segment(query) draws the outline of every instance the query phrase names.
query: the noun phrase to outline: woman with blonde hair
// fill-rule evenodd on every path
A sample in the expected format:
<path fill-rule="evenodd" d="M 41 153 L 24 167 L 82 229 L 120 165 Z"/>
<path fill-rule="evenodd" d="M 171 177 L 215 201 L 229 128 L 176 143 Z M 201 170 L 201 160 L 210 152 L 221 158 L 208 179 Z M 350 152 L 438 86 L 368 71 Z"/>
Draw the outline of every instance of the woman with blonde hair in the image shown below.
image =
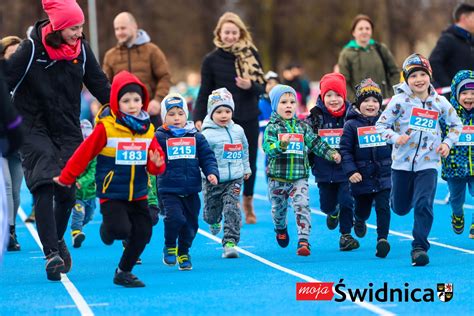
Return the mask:
<path fill-rule="evenodd" d="M 202 82 L 198 97 L 195 105 L 194 118 L 199 129 L 207 112 L 207 100 L 212 91 L 224 87 L 231 92 L 235 103 L 235 109 L 232 120 L 243 128 L 249 144 L 249 160 L 252 173 L 251 177 L 244 181 L 243 206 L 247 224 L 256 224 L 256 218 L 253 206 L 253 198 L 255 181 L 258 144 L 259 126 L 258 116 L 260 112 L 258 106 L 259 97 L 264 91 L 264 74 L 259 55 L 247 27 L 237 14 L 230 12 L 226 12 L 219 19 L 214 32 L 214 40 L 215 50 L 206 55 L 203 61 L 201 71 Z"/>

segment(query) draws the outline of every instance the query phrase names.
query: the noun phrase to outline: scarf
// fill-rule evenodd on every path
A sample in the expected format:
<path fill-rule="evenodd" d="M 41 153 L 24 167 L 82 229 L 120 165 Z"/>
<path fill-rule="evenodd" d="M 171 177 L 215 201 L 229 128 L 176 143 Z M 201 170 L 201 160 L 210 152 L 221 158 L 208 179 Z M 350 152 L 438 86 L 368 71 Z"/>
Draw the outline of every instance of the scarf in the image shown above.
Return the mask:
<path fill-rule="evenodd" d="M 227 45 L 220 41 L 216 40 L 214 42 L 215 46 L 222 49 L 227 52 L 232 53 L 236 57 L 234 65 L 238 76 L 247 79 L 249 79 L 260 84 L 265 84 L 264 73 L 262 67 L 253 52 L 252 49 L 256 50 L 255 46 L 251 43 L 247 41 L 240 40 L 232 45 L 231 46 Z"/>
<path fill-rule="evenodd" d="M 189 133 L 194 135 L 197 131 L 197 130 L 194 125 L 194 121 L 187 121 L 185 126 L 182 128 L 171 125 L 164 123 L 162 126 L 165 130 L 169 130 L 174 137 L 181 137 Z"/>
<path fill-rule="evenodd" d="M 343 105 L 337 110 L 332 110 L 328 107 L 326 107 L 326 108 L 331 115 L 338 118 L 344 116 L 346 111 L 346 105 L 344 102 Z"/>
<path fill-rule="evenodd" d="M 70 61 L 78 57 L 81 51 L 81 41 L 79 38 L 74 45 L 62 44 L 57 49 L 50 46 L 46 43 L 46 35 L 53 32 L 52 25 L 53 24 L 49 23 L 42 28 L 42 43 L 46 50 L 50 59 L 55 60 L 66 60 Z"/>
<path fill-rule="evenodd" d="M 139 134 L 141 135 L 146 133 L 150 127 L 150 117 L 148 113 L 142 110 L 138 116 L 138 117 L 126 114 L 127 113 L 120 112 L 121 115 L 117 116 L 117 121 L 121 124 L 125 126 L 135 133 Z"/>

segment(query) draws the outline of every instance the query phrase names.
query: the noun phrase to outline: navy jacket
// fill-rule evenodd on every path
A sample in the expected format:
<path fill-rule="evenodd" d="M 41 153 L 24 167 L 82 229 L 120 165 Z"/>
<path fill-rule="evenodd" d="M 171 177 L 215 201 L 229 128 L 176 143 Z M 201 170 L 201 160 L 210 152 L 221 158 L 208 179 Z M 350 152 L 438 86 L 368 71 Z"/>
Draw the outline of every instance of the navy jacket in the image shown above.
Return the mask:
<path fill-rule="evenodd" d="M 342 166 L 347 177 L 349 177 L 358 171 L 362 176 L 362 181 L 356 184 L 350 184 L 353 195 L 358 195 L 372 193 L 391 188 L 391 154 L 392 150 L 390 145 L 367 148 L 360 148 L 357 133 L 357 128 L 367 126 L 374 126 L 379 116 L 368 118 L 363 116 L 359 111 L 352 107 L 347 116 L 343 134 L 340 144 L 341 144 L 340 152 L 342 156 Z"/>
<path fill-rule="evenodd" d="M 311 154 L 309 158 L 312 168 L 312 172 L 315 177 L 315 182 L 324 182 L 335 183 L 344 182 L 348 180 L 342 168 L 341 164 L 336 164 L 336 163 Z M 345 115 L 341 117 L 337 118 L 331 115 L 325 106 L 321 98 L 319 96 L 316 106 L 311 109 L 310 114 L 306 121 L 311 127 L 316 135 L 319 129 L 328 129 L 343 128 L 345 120 Z M 346 101 L 346 109 L 350 109 L 350 104 Z"/>
<path fill-rule="evenodd" d="M 213 174 L 219 179 L 218 165 L 214 154 L 204 136 L 196 130 L 187 133 L 181 137 L 194 137 L 196 142 L 196 149 L 195 158 L 191 159 L 169 159 L 168 154 L 170 149 L 167 146 L 167 140 L 178 137 L 173 136 L 170 130 L 161 127 L 156 131 L 155 135 L 164 152 L 166 160 L 166 171 L 161 175 L 157 176 L 157 189 L 158 193 L 171 193 L 181 195 L 187 195 L 200 192 L 202 190 L 201 169 L 205 176 Z"/>

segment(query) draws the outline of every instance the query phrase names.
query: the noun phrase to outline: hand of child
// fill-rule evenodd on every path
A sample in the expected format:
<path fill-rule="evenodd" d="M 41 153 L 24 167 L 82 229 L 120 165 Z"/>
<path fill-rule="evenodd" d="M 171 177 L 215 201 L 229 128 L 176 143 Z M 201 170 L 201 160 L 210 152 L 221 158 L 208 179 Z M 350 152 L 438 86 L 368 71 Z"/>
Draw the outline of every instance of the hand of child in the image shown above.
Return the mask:
<path fill-rule="evenodd" d="M 449 155 L 450 149 L 448 145 L 444 143 L 441 143 L 437 149 L 436 148 L 436 153 L 438 153 L 444 158 L 445 158 Z"/>
<path fill-rule="evenodd" d="M 281 138 L 280 142 L 281 146 L 281 147 L 287 149 L 285 148 L 289 145 L 290 139 L 290 135 L 288 134 L 284 134 Z"/>
<path fill-rule="evenodd" d="M 362 181 L 362 177 L 360 173 L 357 172 L 355 173 L 350 177 L 349 176 L 349 181 L 352 183 L 358 183 Z"/>
<path fill-rule="evenodd" d="M 240 88 L 246 90 L 250 89 L 251 87 L 251 80 L 249 79 L 245 79 L 241 77 L 236 77 L 235 80 L 236 85 Z"/>
<path fill-rule="evenodd" d="M 59 181 L 59 176 L 55 177 L 53 177 L 53 181 L 57 184 L 63 187 L 71 187 L 71 185 L 67 185 Z"/>
<path fill-rule="evenodd" d="M 202 121 L 196 121 L 195 124 L 195 128 L 199 130 L 200 132 L 202 128 Z"/>
<path fill-rule="evenodd" d="M 251 173 L 246 173 L 248 174 L 244 174 L 244 180 L 248 180 L 251 175 Z"/>
<path fill-rule="evenodd" d="M 337 163 L 335 164 L 339 164 L 341 161 L 341 155 L 337 152 L 333 154 L 332 157 L 335 160 L 333 161 Z"/>
<path fill-rule="evenodd" d="M 149 153 L 150 159 L 158 168 L 162 166 L 164 164 L 164 160 L 163 159 L 160 155 L 159 151 L 157 150 L 151 151 L 150 149 Z"/>
<path fill-rule="evenodd" d="M 207 179 L 211 184 L 216 185 L 217 185 L 218 181 L 216 176 L 212 174 L 208 176 Z"/>
<path fill-rule="evenodd" d="M 77 189 L 79 189 L 80 190 L 82 186 L 81 186 L 79 182 L 76 182 L 75 184 Z"/>
<path fill-rule="evenodd" d="M 410 137 L 410 136 L 405 134 L 403 135 L 402 135 L 397 139 L 396 144 L 400 145 L 404 145 L 409 141 Z"/>

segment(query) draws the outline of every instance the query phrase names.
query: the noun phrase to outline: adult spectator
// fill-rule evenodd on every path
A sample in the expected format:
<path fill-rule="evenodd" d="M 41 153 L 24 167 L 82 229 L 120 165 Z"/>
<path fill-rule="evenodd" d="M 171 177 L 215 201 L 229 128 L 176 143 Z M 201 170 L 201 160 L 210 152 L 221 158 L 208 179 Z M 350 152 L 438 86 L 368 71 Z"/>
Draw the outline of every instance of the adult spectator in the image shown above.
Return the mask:
<path fill-rule="evenodd" d="M 207 112 L 207 99 L 213 90 L 224 87 L 231 91 L 235 104 L 235 110 L 233 114 L 233 121 L 243 127 L 249 144 L 249 160 L 252 173 L 251 177 L 244 182 L 243 207 L 246 218 L 246 223 L 251 224 L 257 222 L 253 206 L 253 198 L 256 175 L 256 165 L 258 145 L 259 125 L 258 117 L 260 112 L 258 106 L 259 97 L 264 91 L 264 74 L 259 55 L 247 27 L 237 14 L 226 12 L 219 19 L 214 32 L 214 40 L 215 50 L 206 55 L 203 61 L 201 71 L 201 85 L 195 106 L 194 117 L 197 127 L 201 129 L 201 124 Z"/>
<path fill-rule="evenodd" d="M 459 70 L 474 70 L 474 5 L 464 3 L 460 3 L 455 9 L 453 13 L 454 23 L 443 31 L 438 41 L 429 58 L 433 71 L 433 78 L 436 87 L 449 87 L 454 76 Z"/>
<path fill-rule="evenodd" d="M 81 90 L 83 83 L 101 103 L 108 103 L 110 93 L 110 86 L 82 32 L 84 21 L 83 12 L 75 0 L 41 0 L 49 19 L 36 22 L 28 40 L 23 41 L 17 51 L 7 61 L 7 81 L 13 96 L 13 104 L 23 117 L 27 136 L 20 152 L 27 186 L 32 193 L 36 212 L 36 221 L 38 232 L 46 259 L 46 271 L 48 279 L 60 281 L 60 272 L 68 273 L 71 267 L 72 260 L 63 237 L 66 230 L 70 214 L 75 201 L 75 188 L 61 187 L 53 183 L 53 177 L 57 175 L 82 141 L 82 135 L 79 122 Z"/>
<path fill-rule="evenodd" d="M 372 37 L 374 26 L 373 21 L 366 15 L 359 14 L 353 20 L 351 30 L 353 38 L 343 49 L 340 54 L 338 59 L 339 71 L 345 76 L 347 84 L 347 97 L 351 102 L 355 100 L 355 86 L 366 78 L 372 78 L 375 82 L 379 83 L 384 97 L 390 97 L 394 94 L 392 86 L 400 82 L 400 73 L 393 56 L 385 44 L 375 41 Z"/>
<path fill-rule="evenodd" d="M 105 55 L 102 68 L 111 82 L 113 77 L 121 71 L 126 70 L 137 76 L 146 86 L 149 94 L 152 98 L 149 103 L 148 108 L 152 123 L 157 127 L 161 125 L 161 121 L 160 112 L 162 99 L 168 94 L 171 84 L 171 78 L 167 61 L 165 55 L 159 47 L 151 42 L 148 34 L 143 29 L 138 29 L 138 25 L 136 20 L 132 14 L 128 12 L 122 12 L 117 15 L 114 20 L 114 29 L 116 38 L 118 42 L 116 46 L 108 50 Z"/>

